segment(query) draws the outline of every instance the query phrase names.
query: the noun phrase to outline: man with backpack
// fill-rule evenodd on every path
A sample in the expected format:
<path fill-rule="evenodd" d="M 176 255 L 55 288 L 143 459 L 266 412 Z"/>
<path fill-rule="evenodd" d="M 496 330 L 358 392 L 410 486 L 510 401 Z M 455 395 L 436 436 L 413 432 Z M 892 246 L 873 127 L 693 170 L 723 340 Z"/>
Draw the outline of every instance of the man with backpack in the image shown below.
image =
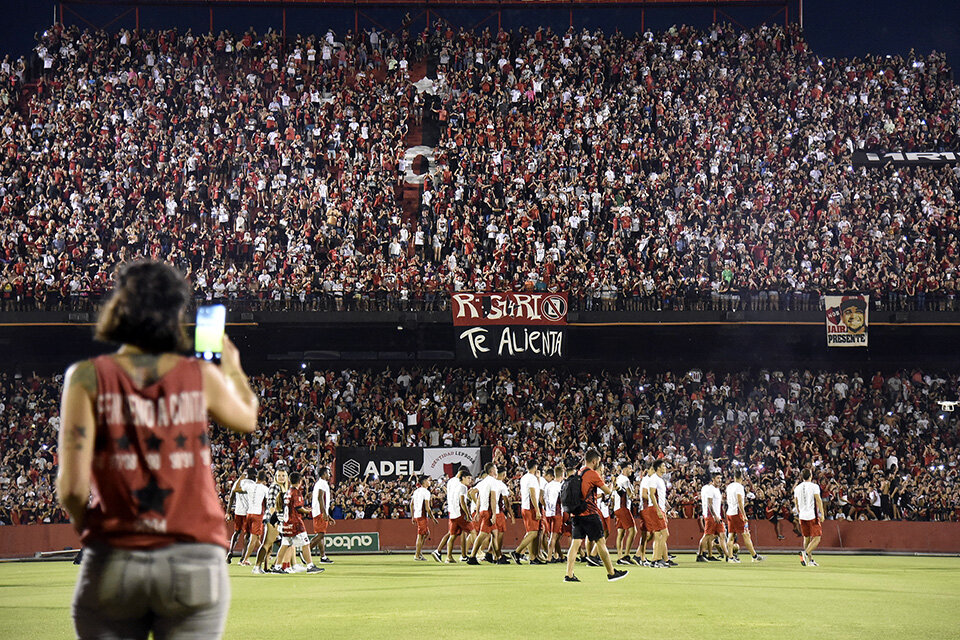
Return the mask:
<path fill-rule="evenodd" d="M 581 582 L 574 574 L 574 567 L 579 548 L 585 539 L 597 543 L 599 554 L 606 570 L 609 581 L 615 581 L 627 576 L 627 571 L 615 570 L 607 550 L 604 529 L 596 499 L 597 488 L 609 497 L 613 489 L 606 485 L 596 470 L 600 457 L 599 452 L 592 448 L 585 453 L 583 469 L 565 480 L 561 489 L 561 501 L 564 508 L 571 514 L 572 524 L 572 541 L 568 552 L 565 582 Z"/>

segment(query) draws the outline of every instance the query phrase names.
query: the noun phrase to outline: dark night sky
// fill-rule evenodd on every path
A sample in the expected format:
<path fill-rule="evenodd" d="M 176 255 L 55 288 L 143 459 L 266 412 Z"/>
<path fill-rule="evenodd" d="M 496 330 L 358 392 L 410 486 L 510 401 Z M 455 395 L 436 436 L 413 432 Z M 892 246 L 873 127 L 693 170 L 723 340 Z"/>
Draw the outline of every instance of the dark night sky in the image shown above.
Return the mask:
<path fill-rule="evenodd" d="M 868 53 L 883 54 L 907 53 L 912 47 L 923 54 L 932 50 L 947 51 L 952 67 L 960 67 L 960 2 L 953 0 L 805 0 L 805 30 L 813 50 L 823 56 L 860 56 Z M 15 18 L 0 21 L 0 54 L 24 55 L 32 47 L 34 33 L 49 26 L 53 21 L 55 3 L 51 0 L 0 0 L 0 9 Z M 172 8 L 144 7 L 141 11 L 141 25 L 149 27 L 176 26 L 207 30 L 209 15 L 205 8 Z M 288 27 L 293 31 L 317 32 L 332 26 L 340 32 L 353 26 L 352 10 L 288 10 Z M 250 25 L 280 28 L 280 11 L 276 9 L 224 9 L 215 13 L 215 27 L 242 30 Z M 616 26 L 627 32 L 639 30 L 639 11 L 582 8 L 575 11 L 575 26 L 606 27 Z M 711 10 L 647 10 L 646 26 L 659 29 L 681 21 L 701 27 L 710 21 Z M 505 25 L 517 24 L 518 18 L 529 24 L 539 23 L 565 29 L 568 18 L 567 10 L 526 11 L 521 19 L 516 13 L 504 12 Z M 96 24 L 105 24 L 126 10 L 119 8 L 84 7 L 77 10 Z M 490 15 L 486 12 L 455 12 L 442 9 L 440 13 L 456 24 L 472 26 Z M 771 16 L 771 9 L 741 10 L 729 14 L 743 24 L 752 25 Z M 402 11 L 370 10 L 365 12 L 386 26 L 396 27 Z M 132 13 L 112 24 L 111 30 L 119 25 L 132 26 Z M 791 17 L 795 17 L 798 0 L 792 0 Z M 79 21 L 67 12 L 67 23 Z M 484 24 L 496 26 L 495 18 Z"/>

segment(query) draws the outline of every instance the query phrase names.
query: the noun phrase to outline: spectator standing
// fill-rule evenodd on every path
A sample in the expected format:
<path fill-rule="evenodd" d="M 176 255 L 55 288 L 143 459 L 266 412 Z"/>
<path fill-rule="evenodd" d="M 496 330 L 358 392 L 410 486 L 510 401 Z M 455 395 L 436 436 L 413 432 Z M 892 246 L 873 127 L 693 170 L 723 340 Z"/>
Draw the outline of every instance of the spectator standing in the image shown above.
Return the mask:
<path fill-rule="evenodd" d="M 226 543 L 225 517 L 211 474 L 207 411 L 218 423 L 243 434 L 256 429 L 258 402 L 241 367 L 238 350 L 225 336 L 222 367 L 176 355 L 188 347 L 181 323 L 189 292 L 185 279 L 171 266 L 146 260 L 121 267 L 114 292 L 98 318 L 96 338 L 122 344 L 116 353 L 77 363 L 66 372 L 61 410 L 59 496 L 86 548 L 74 601 L 74 625 L 79 638 L 144 637 L 152 631 L 161 637 L 175 630 L 212 638 L 221 637 L 228 609 L 230 589 L 223 560 Z M 124 574 L 124 581 L 107 578 Z M 138 407 L 127 413 L 122 407 Z"/>

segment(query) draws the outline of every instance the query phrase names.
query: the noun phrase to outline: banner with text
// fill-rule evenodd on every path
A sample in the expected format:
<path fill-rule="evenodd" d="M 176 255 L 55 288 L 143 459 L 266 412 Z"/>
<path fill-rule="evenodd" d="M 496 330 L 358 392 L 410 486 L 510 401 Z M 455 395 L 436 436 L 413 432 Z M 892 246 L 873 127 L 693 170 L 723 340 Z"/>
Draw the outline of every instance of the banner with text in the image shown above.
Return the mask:
<path fill-rule="evenodd" d="M 471 474 L 476 477 L 480 474 L 483 466 L 481 459 L 482 455 L 480 447 L 444 447 L 442 448 L 424 448 L 421 474 L 430 476 L 434 478 L 449 478 L 456 474 L 459 469 L 466 468 L 470 470 Z"/>
<path fill-rule="evenodd" d="M 336 455 L 336 481 L 349 480 L 361 480 L 374 478 L 389 481 L 405 479 L 410 476 L 424 474 L 436 478 L 450 477 L 463 466 L 467 466 L 475 476 L 491 458 L 490 447 L 379 447 L 374 449 L 355 447 L 338 447 Z"/>
<path fill-rule="evenodd" d="M 454 326 L 527 325 L 548 325 L 561 326 L 567 324 L 568 299 L 566 293 L 456 293 L 451 296 Z"/>
<path fill-rule="evenodd" d="M 908 152 L 898 151 L 889 152 L 879 151 L 857 151 L 852 154 L 852 162 L 853 166 L 880 167 L 889 165 L 896 166 L 928 166 L 951 165 L 960 163 L 960 152 L 948 151 L 941 151 L 937 152 L 931 151 Z"/>
<path fill-rule="evenodd" d="M 494 326 L 490 327 L 477 326 L 468 328 L 455 328 L 457 358 L 466 360 L 525 359 L 561 359 L 567 356 L 567 327 Z"/>
<path fill-rule="evenodd" d="M 826 312 L 827 345 L 831 347 L 868 347 L 868 329 L 869 295 L 847 295 L 845 296 L 824 296 Z"/>

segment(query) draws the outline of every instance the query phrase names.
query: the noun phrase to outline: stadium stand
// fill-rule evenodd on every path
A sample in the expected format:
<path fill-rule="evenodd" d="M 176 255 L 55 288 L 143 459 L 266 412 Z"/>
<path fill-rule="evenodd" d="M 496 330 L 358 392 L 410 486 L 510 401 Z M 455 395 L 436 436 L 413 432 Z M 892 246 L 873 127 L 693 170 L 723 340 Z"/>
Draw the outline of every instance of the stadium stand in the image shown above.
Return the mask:
<path fill-rule="evenodd" d="M 53 26 L 39 39 L 32 60 L 4 60 L 0 68 L 0 214 L 0 298 L 3 310 L 90 309 L 109 288 L 113 265 L 138 256 L 166 259 L 188 272 L 201 301 L 226 300 L 234 309 L 438 309 L 453 290 L 567 290 L 574 309 L 633 310 L 812 310 L 826 291 L 867 290 L 878 310 L 955 310 L 957 170 L 947 168 L 853 169 L 849 155 L 858 149 L 938 150 L 956 142 L 959 98 L 943 55 L 821 60 L 809 49 L 798 26 L 764 26 L 744 32 L 720 24 L 702 32 L 686 27 L 632 36 L 585 31 L 465 32 L 440 23 L 428 32 L 404 37 L 369 30 L 338 42 L 333 33 L 282 40 L 276 35 L 157 31 L 105 33 Z M 414 189 L 403 177 L 423 170 L 406 149 L 426 142 L 435 150 L 434 167 Z"/>
<path fill-rule="evenodd" d="M 544 464 L 562 462 L 568 453 L 598 445 L 610 461 L 639 464 L 660 456 L 670 461 L 671 514 L 680 517 L 694 517 L 703 474 L 713 468 L 744 467 L 756 519 L 790 519 L 790 489 L 802 465 L 811 465 L 818 473 L 828 518 L 960 521 L 958 490 L 960 432 L 952 413 L 941 413 L 936 401 L 956 398 L 960 375 L 912 370 L 882 372 L 779 370 L 683 372 L 574 373 L 543 369 L 481 371 L 458 368 L 345 369 L 259 376 L 252 383 L 262 391 L 260 431 L 244 439 L 213 436 L 215 471 L 224 497 L 239 471 L 251 466 L 300 470 L 311 483 L 318 464 L 330 465 L 337 445 L 371 446 L 492 445 L 494 458 L 515 481 L 532 455 Z M 0 375 L 0 521 L 6 525 L 66 521 L 53 496 L 58 422 L 55 409 L 60 379 Z M 368 479 L 338 482 L 333 496 L 336 518 L 405 517 L 412 482 Z"/>

